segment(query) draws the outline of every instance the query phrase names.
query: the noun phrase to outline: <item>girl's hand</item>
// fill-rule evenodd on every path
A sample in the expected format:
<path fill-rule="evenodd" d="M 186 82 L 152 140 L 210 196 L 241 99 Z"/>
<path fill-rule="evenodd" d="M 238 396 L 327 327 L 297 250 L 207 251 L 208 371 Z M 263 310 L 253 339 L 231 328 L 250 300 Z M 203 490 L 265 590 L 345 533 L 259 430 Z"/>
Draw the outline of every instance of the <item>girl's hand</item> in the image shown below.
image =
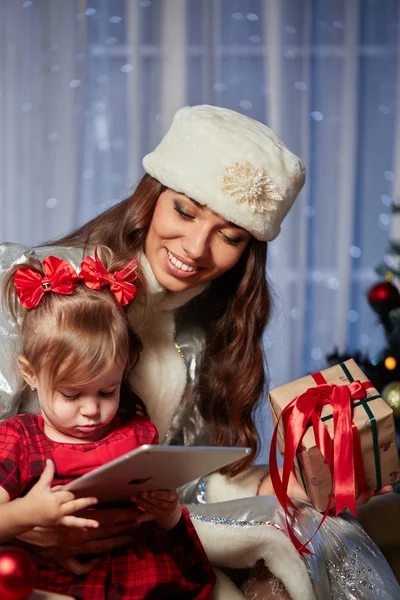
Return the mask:
<path fill-rule="evenodd" d="M 39 480 L 24 498 L 21 499 L 21 509 L 26 515 L 27 520 L 34 526 L 41 526 L 64 525 L 65 527 L 82 528 L 95 528 L 99 527 L 99 522 L 93 519 L 74 516 L 76 512 L 84 509 L 97 503 L 97 499 L 92 497 L 76 499 L 73 493 L 68 491 L 56 490 L 52 490 L 51 486 L 54 476 L 54 462 L 47 458 L 45 468 Z"/>
<path fill-rule="evenodd" d="M 182 510 L 179 501 L 179 497 L 176 492 L 165 490 L 156 490 L 158 491 L 142 492 L 136 496 L 132 496 L 130 499 L 154 517 L 155 523 L 167 531 L 173 529 L 179 521 L 182 514 Z"/>

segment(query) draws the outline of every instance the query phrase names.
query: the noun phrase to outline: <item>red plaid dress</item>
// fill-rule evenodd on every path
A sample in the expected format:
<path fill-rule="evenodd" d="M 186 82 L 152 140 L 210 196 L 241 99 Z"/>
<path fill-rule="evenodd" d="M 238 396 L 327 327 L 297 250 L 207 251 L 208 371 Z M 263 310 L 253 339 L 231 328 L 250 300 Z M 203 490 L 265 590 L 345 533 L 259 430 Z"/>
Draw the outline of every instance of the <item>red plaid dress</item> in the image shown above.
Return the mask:
<path fill-rule="evenodd" d="M 205 600 L 211 597 L 215 580 L 214 574 L 188 515 L 184 508 L 182 517 L 174 529 L 167 532 L 150 522 L 141 524 L 134 534 L 134 540 L 131 546 L 101 554 L 101 565 L 85 576 L 76 576 L 49 562 L 41 561 L 39 567 L 40 579 L 36 587 L 44 590 L 67 594 L 78 600 L 157 600 L 164 598 Z M 92 469 L 143 444 L 157 443 L 157 434 L 154 425 L 142 417 L 126 423 L 117 422 L 116 428 L 102 441 L 84 444 L 69 444 L 51 441 L 44 433 L 42 417 L 37 415 L 19 415 L 0 423 L 0 484 L 9 494 L 11 499 L 23 496 L 37 481 L 45 466 L 46 459 L 50 458 L 55 462 L 57 474 L 52 485 L 63 484 Z"/>

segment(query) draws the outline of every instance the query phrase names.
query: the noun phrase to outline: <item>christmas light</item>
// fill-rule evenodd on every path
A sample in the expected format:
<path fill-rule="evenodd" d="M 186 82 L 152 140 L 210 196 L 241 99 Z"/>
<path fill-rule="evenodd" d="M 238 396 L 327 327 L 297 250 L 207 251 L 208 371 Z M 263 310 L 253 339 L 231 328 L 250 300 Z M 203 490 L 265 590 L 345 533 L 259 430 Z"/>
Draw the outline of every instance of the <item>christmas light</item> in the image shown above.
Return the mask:
<path fill-rule="evenodd" d="M 389 282 L 392 282 L 393 278 L 393 273 L 390 271 L 386 271 L 385 276 L 385 280 Z"/>
<path fill-rule="evenodd" d="M 397 364 L 397 362 L 395 358 L 391 356 L 389 356 L 385 359 L 384 364 L 387 370 L 393 370 L 396 368 Z"/>

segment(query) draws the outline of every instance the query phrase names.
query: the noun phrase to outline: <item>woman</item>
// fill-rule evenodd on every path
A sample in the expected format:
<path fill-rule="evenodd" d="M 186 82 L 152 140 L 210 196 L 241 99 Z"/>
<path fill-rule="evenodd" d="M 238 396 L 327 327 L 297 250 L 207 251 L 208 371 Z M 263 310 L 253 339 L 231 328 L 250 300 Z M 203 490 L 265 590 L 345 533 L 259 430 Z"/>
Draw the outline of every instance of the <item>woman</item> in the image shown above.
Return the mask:
<path fill-rule="evenodd" d="M 206 551 L 215 567 L 232 568 L 265 567 L 285 585 L 286 592 L 275 589 L 274 596 L 304 600 L 328 598 L 339 591 L 348 599 L 356 596 L 336 581 L 335 567 L 349 557 L 346 547 L 324 548 L 337 522 L 338 541 L 348 534 L 349 544 L 365 541 L 364 562 L 373 564 L 375 581 L 370 574 L 366 586 L 375 585 L 382 599 L 386 590 L 400 592 L 383 558 L 362 531 L 350 521 L 330 519 L 314 540 L 315 555 L 307 560 L 314 591 L 302 560 L 278 527 L 282 517 L 275 497 L 257 497 L 257 491 L 269 492 L 270 484 L 265 467 L 249 468 L 257 450 L 257 436 L 253 417 L 254 409 L 265 385 L 261 336 L 268 320 L 270 300 L 265 278 L 266 242 L 276 238 L 282 221 L 304 183 L 304 168 L 299 161 L 266 126 L 232 111 L 206 105 L 179 110 L 169 131 L 155 150 L 143 159 L 146 174 L 131 197 L 55 244 L 57 253 L 76 266 L 97 243 L 108 246 L 121 258 L 136 255 L 146 281 L 146 290 L 130 310 L 130 318 L 143 343 L 143 352 L 132 378 L 133 389 L 140 396 L 159 431 L 161 443 L 246 445 L 254 450 L 250 459 L 188 487 L 181 491 Z M 8 338 L 2 349 L 3 388 L 2 395 L 3 417 L 34 407 L 32 396 L 14 399 L 15 377 L 10 370 L 8 357 L 15 352 L 19 336 L 6 319 L 2 325 Z M 320 515 L 305 504 L 298 519 L 299 535 L 307 540 Z M 134 523 L 135 513 L 111 513 L 112 525 L 103 529 L 103 536 L 126 533 L 128 524 L 114 525 L 120 520 Z M 99 552 L 114 543 L 128 542 L 130 538 L 90 541 L 73 549 L 76 554 Z M 221 571 L 216 592 L 222 599 L 244 596 Z M 4 268 L 32 251 L 8 245 L 2 249 Z M 44 544 L 48 538 L 36 531 L 29 541 Z M 67 553 L 64 558 L 71 568 L 85 569 Z M 378 599 L 378 592 L 369 587 L 360 598 Z M 247 595 L 258 593 L 251 580 L 247 582 Z M 34 250 L 38 258 L 49 253 L 48 247 Z"/>

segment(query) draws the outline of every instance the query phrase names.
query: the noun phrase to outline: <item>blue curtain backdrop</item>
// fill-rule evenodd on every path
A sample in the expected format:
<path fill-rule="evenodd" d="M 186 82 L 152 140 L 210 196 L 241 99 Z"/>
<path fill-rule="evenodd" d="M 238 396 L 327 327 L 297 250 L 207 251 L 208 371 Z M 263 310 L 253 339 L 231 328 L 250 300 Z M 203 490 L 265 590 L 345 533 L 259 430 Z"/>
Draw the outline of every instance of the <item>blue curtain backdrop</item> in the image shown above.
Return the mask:
<path fill-rule="evenodd" d="M 273 321 L 265 336 L 265 348 L 273 386 L 324 367 L 325 357 L 335 346 L 377 353 L 383 342 L 382 333 L 364 295 L 376 278 L 374 267 L 384 259 L 393 229 L 391 210 L 399 184 L 399 35 L 399 2 L 393 0 L 5 0 L 0 3 L 0 134 L 0 239 L 33 244 L 62 235 L 124 197 L 142 175 L 141 157 L 155 146 L 169 125 L 176 109 L 187 104 L 209 103 L 234 109 L 270 125 L 305 162 L 308 173 L 307 183 L 276 241 L 270 244 L 268 274 L 276 293 Z"/>

